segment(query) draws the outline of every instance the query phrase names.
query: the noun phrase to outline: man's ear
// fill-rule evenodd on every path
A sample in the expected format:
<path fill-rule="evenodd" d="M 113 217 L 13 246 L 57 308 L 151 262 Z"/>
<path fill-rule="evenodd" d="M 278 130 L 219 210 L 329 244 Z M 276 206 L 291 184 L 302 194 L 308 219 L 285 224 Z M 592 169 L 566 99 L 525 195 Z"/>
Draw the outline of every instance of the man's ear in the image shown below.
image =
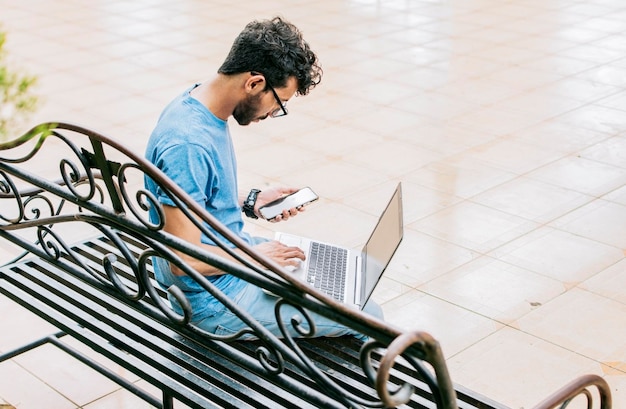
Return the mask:
<path fill-rule="evenodd" d="M 246 93 L 255 95 L 263 91 L 266 87 L 266 82 L 265 77 L 261 74 L 255 74 L 250 75 L 247 79 L 244 86 L 245 86 Z"/>

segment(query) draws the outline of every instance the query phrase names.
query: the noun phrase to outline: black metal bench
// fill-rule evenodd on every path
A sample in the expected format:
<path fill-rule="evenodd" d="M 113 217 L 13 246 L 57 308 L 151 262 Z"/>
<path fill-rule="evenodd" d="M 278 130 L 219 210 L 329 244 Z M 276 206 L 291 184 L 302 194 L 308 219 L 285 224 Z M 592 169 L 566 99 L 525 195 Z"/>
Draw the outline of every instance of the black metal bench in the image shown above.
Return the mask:
<path fill-rule="evenodd" d="M 0 145 L 0 237 L 12 243 L 24 253 L 0 269 L 0 292 L 59 328 L 59 332 L 0 355 L 0 362 L 49 342 L 93 368 L 156 407 L 171 408 L 176 400 L 194 408 L 334 408 L 357 407 L 445 408 L 502 408 L 506 407 L 451 382 L 438 342 L 425 332 L 405 332 L 342 305 L 294 280 L 287 272 L 255 252 L 231 234 L 144 159 L 113 140 L 78 126 L 67 124 L 42 124 L 16 141 Z M 181 317 L 170 308 L 166 295 L 175 296 L 185 307 L 185 299 L 179 288 L 161 289 L 152 276 L 151 257 L 162 257 L 177 264 L 242 318 L 258 341 L 247 341 L 206 333 L 189 322 L 189 310 Z M 178 258 L 172 249 L 183 252 L 278 294 L 275 315 L 280 316 L 285 305 L 295 306 L 301 314 L 292 318 L 292 325 L 302 333 L 302 338 L 275 337 L 219 293 Z M 161 223 L 149 223 L 146 209 L 159 204 L 142 188 L 145 175 L 160 184 L 180 206 L 212 226 L 248 255 L 235 262 L 221 259 L 163 232 Z M 610 390 L 604 379 L 589 374 L 574 381 L 536 407 L 544 409 L 556 407 L 576 396 L 599 396 L 600 408 L 611 408 Z M 63 341 L 72 337 L 163 391 L 161 396 L 155 397 Z M 365 344 L 352 337 L 314 338 L 315 330 L 307 311 L 314 311 L 349 326 L 370 337 Z"/>

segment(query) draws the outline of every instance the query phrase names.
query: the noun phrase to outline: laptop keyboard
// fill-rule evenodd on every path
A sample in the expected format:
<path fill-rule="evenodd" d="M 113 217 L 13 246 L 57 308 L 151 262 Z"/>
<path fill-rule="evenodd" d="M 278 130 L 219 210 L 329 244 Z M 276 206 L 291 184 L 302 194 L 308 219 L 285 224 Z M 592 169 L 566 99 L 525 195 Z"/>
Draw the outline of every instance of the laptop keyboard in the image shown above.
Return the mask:
<path fill-rule="evenodd" d="M 344 301 L 345 285 L 345 279 L 347 267 L 347 258 L 348 252 L 346 249 L 335 247 L 335 246 L 312 242 L 309 254 L 309 262 L 307 274 L 307 282 L 322 292 L 340 301 Z"/>

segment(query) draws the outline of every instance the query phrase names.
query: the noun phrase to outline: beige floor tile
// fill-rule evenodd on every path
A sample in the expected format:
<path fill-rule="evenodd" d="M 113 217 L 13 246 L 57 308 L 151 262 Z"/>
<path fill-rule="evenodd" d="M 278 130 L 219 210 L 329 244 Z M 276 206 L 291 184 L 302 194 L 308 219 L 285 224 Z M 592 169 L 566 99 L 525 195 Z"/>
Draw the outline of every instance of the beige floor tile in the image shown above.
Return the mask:
<path fill-rule="evenodd" d="M 0 298 L 0 314 L 2 318 L 3 325 L 9 330 L 3 330 L 0 339 L 0 351 L 7 352 L 31 342 L 54 333 L 58 332 L 58 329 L 14 302 L 3 295 Z"/>
<path fill-rule="evenodd" d="M 320 153 L 309 151 L 291 144 L 276 144 L 269 144 L 250 150 L 238 153 L 238 160 L 246 164 L 241 168 L 252 170 L 270 178 L 277 178 L 284 174 L 292 173 L 295 170 L 316 168 L 320 163 L 324 163 L 324 157 Z M 253 159 L 259 155 L 266 158 L 262 161 L 256 161 Z"/>
<path fill-rule="evenodd" d="M 569 156 L 538 169 L 527 174 L 528 177 L 576 191 L 586 194 L 596 196 L 602 195 L 622 186 L 626 181 L 626 173 L 623 169 L 610 165 L 604 164 L 578 157 Z"/>
<path fill-rule="evenodd" d="M 623 371 L 611 371 L 606 375 L 604 376 L 610 387 L 612 395 L 613 403 L 616 408 L 618 402 L 620 403 L 626 401 L 626 376 Z"/>
<path fill-rule="evenodd" d="M 483 80 L 491 74 L 505 68 L 506 64 L 498 62 L 485 60 L 478 55 L 447 55 L 445 59 L 437 62 L 428 68 L 439 78 L 445 78 L 447 81 L 435 82 L 430 81 L 422 86 L 429 90 L 440 92 L 457 98 L 479 104 L 489 104 L 505 97 L 517 94 L 518 90 L 505 88 L 498 84 Z"/>
<path fill-rule="evenodd" d="M 619 32 L 614 32 L 609 35 L 602 38 L 592 43 L 593 44 L 604 48 L 621 51 L 626 47 L 622 41 L 623 37 Z M 614 22 L 619 22 L 616 20 L 611 20 Z"/>
<path fill-rule="evenodd" d="M 419 291 L 412 290 L 384 304 L 383 311 L 387 321 L 407 331 L 424 331 L 429 333 L 440 342 L 445 357 L 451 357 L 468 347 L 498 330 L 501 325 L 480 315 L 435 297 L 430 296 Z"/>
<path fill-rule="evenodd" d="M 422 124 L 398 131 L 392 138 L 398 140 L 417 145 L 445 156 L 447 158 L 451 157 L 464 151 L 473 146 L 488 142 L 495 139 L 495 136 L 474 131 L 455 126 L 448 123 L 442 124 L 433 121 L 429 121 Z"/>
<path fill-rule="evenodd" d="M 348 163 L 352 163 L 356 165 L 373 171 L 388 179 L 400 178 L 404 175 L 416 170 L 438 159 L 440 155 L 427 149 L 414 145 L 402 142 L 397 142 L 393 143 L 388 143 L 385 149 L 381 151 L 380 145 L 358 150 L 350 154 L 343 155 L 342 159 Z"/>
<path fill-rule="evenodd" d="M 624 83 L 626 83 L 626 70 L 625 68 L 606 65 L 607 66 L 602 66 L 577 74 L 576 77 L 604 84 L 613 85 L 619 87 L 623 87 Z"/>
<path fill-rule="evenodd" d="M 595 145 L 581 152 L 580 156 L 584 158 L 619 167 L 626 168 L 626 138 L 622 136 L 620 137 L 613 137 Z"/>
<path fill-rule="evenodd" d="M 568 287 L 578 284 L 617 262 L 623 258 L 622 250 L 577 235 L 559 230 L 544 227 L 508 244 L 493 252 L 498 258 L 509 263 L 560 281 Z"/>
<path fill-rule="evenodd" d="M 35 409 L 51 407 L 61 409 L 74 409 L 78 405 L 64 397 L 51 387 L 31 373 L 10 360 L 0 364 L 0 383 L 1 387 L 0 396 L 3 400 L 20 409 Z"/>
<path fill-rule="evenodd" d="M 119 389 L 119 385 L 111 381 L 54 346 L 46 345 L 13 359 L 23 368 L 32 373 L 36 373 L 38 378 L 44 383 L 79 406 L 84 405 L 90 402 Z M 77 387 L 77 385 L 85 385 L 89 387 Z"/>
<path fill-rule="evenodd" d="M 483 192 L 495 186 L 515 178 L 516 174 L 498 168 L 478 160 L 474 157 L 467 153 L 462 153 L 428 165 L 407 175 L 406 179 L 424 186 L 450 194 L 464 198 L 468 198 Z"/>
<path fill-rule="evenodd" d="M 562 156 L 557 152 L 552 151 L 512 139 L 505 138 L 495 140 L 466 151 L 465 154 L 506 171 L 518 174 L 523 174 L 559 159 Z"/>
<path fill-rule="evenodd" d="M 544 122 L 517 132 L 513 137 L 552 151 L 556 151 L 566 155 L 573 154 L 605 139 L 609 136 L 607 133 L 580 128 L 566 122 L 558 120 L 553 120 Z"/>
<path fill-rule="evenodd" d="M 603 99 L 597 101 L 596 104 L 599 105 L 624 111 L 626 108 L 626 94 L 622 92 L 617 94 L 616 94 Z"/>
<path fill-rule="evenodd" d="M 618 58 L 623 57 L 619 51 L 603 48 L 595 47 L 588 44 L 583 44 L 578 46 L 558 52 L 559 54 L 564 56 L 586 60 L 599 64 L 608 63 Z"/>
<path fill-rule="evenodd" d="M 83 409 L 102 409 L 117 408 L 150 409 L 154 407 L 144 401 L 140 398 L 129 392 L 124 390 L 119 390 L 114 393 L 102 397 L 94 402 L 84 406 Z"/>
<path fill-rule="evenodd" d="M 573 58 L 551 55 L 550 58 L 542 58 L 525 62 L 519 66 L 531 69 L 556 73 L 567 76 L 582 72 L 597 66 L 595 63 L 588 61 Z M 553 41 L 548 42 L 548 47 L 551 47 L 553 52 L 558 51 L 562 49 L 571 47 L 572 43 L 568 41 L 557 42 Z M 535 42 L 546 43 L 546 41 L 540 37 L 532 37 L 524 41 L 529 42 Z"/>
<path fill-rule="evenodd" d="M 616 203 L 597 200 L 577 210 L 562 217 L 554 222 L 555 226 L 581 236 L 622 249 L 626 249 L 626 240 L 621 233 L 626 223 L 624 216 L 626 213 L 626 206 Z"/>
<path fill-rule="evenodd" d="M 513 87 L 509 87 L 505 86 L 501 83 L 495 83 L 487 79 L 491 73 L 500 69 L 506 65 L 493 62 L 488 62 L 475 58 L 476 63 L 479 67 L 483 67 L 483 71 L 479 71 L 477 77 L 460 83 L 454 83 L 439 87 L 435 91 L 475 104 L 484 105 L 495 105 L 500 101 L 522 93 L 523 92 Z M 459 64 L 458 70 L 461 71 L 468 57 L 463 56 L 456 61 L 451 62 L 452 67 L 448 67 L 445 63 L 441 63 L 437 68 L 449 70 L 454 73 L 454 68 Z M 501 134 L 495 129 L 488 129 L 485 127 L 478 128 L 478 123 L 475 127 L 470 129 L 492 134 Z M 472 123 L 472 119 L 468 113 L 461 118 L 467 117 L 463 125 L 468 125 Z M 473 118 L 477 118 L 479 114 L 487 115 L 484 111 L 479 111 Z M 492 64 L 488 70 L 483 66 Z M 499 116 L 491 113 L 491 118 Z M 458 76 L 463 76 L 462 72 L 459 72 Z"/>
<path fill-rule="evenodd" d="M 623 304 L 626 304 L 626 295 L 622 290 L 626 281 L 626 260 L 622 259 L 609 267 L 580 284 L 579 287 L 597 294 L 603 297 L 617 301 Z"/>
<path fill-rule="evenodd" d="M 405 46 L 400 50 L 388 53 L 383 57 L 395 60 L 411 62 L 414 66 L 410 71 L 404 72 L 399 76 L 389 79 L 392 81 L 405 84 L 408 79 L 408 85 L 417 87 L 419 89 L 432 89 L 440 85 L 445 85 L 455 79 L 446 72 L 441 72 L 430 68 L 430 64 L 435 64 L 447 61 L 449 54 L 447 50 L 436 48 L 431 48 L 432 44 L 426 39 L 436 37 L 436 34 L 426 31 L 416 30 L 410 32 L 405 36 L 403 32 L 395 32 L 387 35 L 394 39 L 398 38 L 399 43 L 406 40 L 411 42 L 411 34 L 413 34 L 416 42 L 421 43 L 425 40 L 425 44 L 420 44 Z M 422 79 L 422 82 L 415 81 L 416 78 Z"/>
<path fill-rule="evenodd" d="M 462 115 L 478 110 L 479 106 L 470 102 L 459 100 L 454 97 L 432 92 L 422 92 L 419 95 L 405 98 L 391 104 L 392 107 L 404 110 L 438 120 L 450 120 Z M 416 86 L 423 84 L 428 84 L 430 77 L 427 75 L 422 78 L 414 74 L 411 80 L 415 82 Z"/>
<path fill-rule="evenodd" d="M 383 275 L 380 280 L 375 289 L 371 297 L 371 299 L 380 305 L 382 305 L 411 291 L 412 289 L 407 285 L 387 277 L 388 276 Z"/>
<path fill-rule="evenodd" d="M 101 398 L 83 406 L 82 409 L 98 409 L 121 408 L 143 409 L 154 408 L 152 406 L 140 398 L 129 392 L 123 389 L 119 389 L 114 392 L 101 397 Z M 142 389 L 156 398 L 161 400 L 162 392 L 158 389 L 142 380 L 135 382 L 136 386 Z M 189 409 L 189 406 L 185 405 L 178 401 L 174 400 L 174 407 L 177 409 Z"/>
<path fill-rule="evenodd" d="M 612 62 L 612 65 L 618 66 L 623 68 L 626 67 L 626 58 L 621 58 L 623 59 L 619 59 Z"/>
<path fill-rule="evenodd" d="M 471 198 L 472 201 L 507 213 L 542 223 L 548 222 L 583 205 L 592 201 L 594 197 L 535 180 L 519 177 Z"/>
<path fill-rule="evenodd" d="M 387 80 L 380 80 L 362 84 L 358 87 L 348 90 L 341 88 L 338 92 L 342 92 L 353 98 L 364 100 L 372 103 L 379 104 L 388 105 L 405 98 L 412 96 L 416 91 L 410 87 Z M 376 62 L 371 62 L 369 66 L 364 67 L 360 70 L 351 70 L 357 74 L 375 69 Z M 384 126 L 379 121 L 365 122 L 375 126 Z M 380 112 L 370 112 L 369 115 L 377 116 Z"/>
<path fill-rule="evenodd" d="M 309 151 L 319 152 L 327 157 L 343 157 L 359 149 L 378 147 L 386 142 L 385 138 L 372 132 L 367 131 L 351 127 L 333 124 L 324 127 L 316 126 L 311 131 L 299 133 L 295 135 L 282 137 L 284 140 L 304 148 Z M 257 137 L 256 141 L 264 144 L 268 142 L 262 138 Z"/>
<path fill-rule="evenodd" d="M 445 241 L 436 239 L 423 233 L 410 229 L 406 229 L 403 240 L 384 275 L 389 278 L 414 288 L 476 258 L 478 254 L 470 250 Z"/>
<path fill-rule="evenodd" d="M 446 241 L 480 252 L 488 252 L 537 228 L 538 224 L 519 217 L 502 212 L 485 206 L 466 201 L 450 207 L 410 225 L 411 228 L 421 231 Z"/>
<path fill-rule="evenodd" d="M 520 94 L 497 103 L 497 108 L 528 113 L 535 118 L 541 118 L 550 119 L 556 116 L 580 107 L 586 103 L 575 99 L 554 95 L 546 95 L 539 86 L 539 90 L 535 90 L 525 93 Z"/>
<path fill-rule="evenodd" d="M 560 80 L 542 87 L 544 92 L 547 94 L 554 94 L 570 98 L 578 99 L 583 102 L 592 102 L 599 99 L 613 95 L 619 92 L 619 88 L 611 85 L 596 83 L 592 81 L 570 77 Z M 592 130 L 594 123 L 590 123 L 586 128 Z M 591 62 L 594 66 L 598 64 Z"/>
<path fill-rule="evenodd" d="M 558 73 L 526 68 L 520 66 L 525 60 L 534 61 L 538 60 L 538 58 L 524 58 L 524 61 L 503 67 L 503 68 L 489 74 L 489 80 L 523 92 L 519 94 L 521 101 L 514 107 L 525 112 L 531 111 L 530 106 L 523 102 L 537 93 L 535 90 L 539 89 L 544 85 L 552 83 L 563 78 L 563 75 Z M 535 97 L 535 101 L 539 100 L 544 108 L 549 113 L 560 104 L 563 104 L 563 100 L 556 98 L 552 100 L 549 109 L 547 101 L 549 97 L 542 93 L 540 97 Z M 511 46 L 506 44 L 497 46 L 496 52 Z M 502 108 L 507 107 L 506 100 L 498 103 L 497 107 Z M 516 47 L 512 49 L 521 52 L 530 49 L 525 47 L 521 48 Z M 515 42 L 511 45 L 515 46 Z M 540 53 L 545 52 L 541 50 Z"/>
<path fill-rule="evenodd" d="M 498 136 L 502 136 L 510 134 L 540 122 L 542 120 L 546 119 L 545 114 L 541 113 L 534 115 L 499 109 L 496 101 L 491 109 L 487 110 L 482 110 L 460 116 L 454 119 L 453 123 L 476 131 L 488 133 Z M 520 89 L 519 92 L 524 92 L 524 89 Z"/>
<path fill-rule="evenodd" d="M 366 131 L 373 132 L 380 135 L 393 137 L 397 131 L 405 130 L 409 127 L 422 125 L 425 122 L 423 118 L 418 115 L 414 112 L 408 112 L 404 110 L 381 106 L 376 108 L 372 113 L 372 105 L 369 108 L 357 115 L 351 116 L 342 120 L 341 125 L 350 126 Z M 400 98 L 389 102 L 390 107 L 393 103 L 412 96 L 415 92 L 415 90 L 405 94 Z"/>
<path fill-rule="evenodd" d="M 593 104 L 590 104 L 571 111 L 559 117 L 559 119 L 567 121 L 575 125 L 586 129 L 603 131 L 612 134 L 617 134 L 626 129 L 626 119 L 624 119 L 623 110 L 615 109 Z"/>
<path fill-rule="evenodd" d="M 625 337 L 626 305 L 581 289 L 573 289 L 521 318 L 518 322 L 520 329 L 569 350 L 574 351 L 600 362 L 623 368 L 626 346 L 623 341 Z"/>
<path fill-rule="evenodd" d="M 9 242 L 5 241 L 0 241 L 0 264 L 8 263 L 16 257 L 17 257 L 24 252 L 17 246 Z"/>
<path fill-rule="evenodd" d="M 505 323 L 512 322 L 564 292 L 566 288 L 561 282 L 488 257 L 481 257 L 431 281 L 418 288 L 422 291 L 488 317 L 497 321 Z"/>
<path fill-rule="evenodd" d="M 462 199 L 440 191 L 436 191 L 425 187 L 408 182 L 402 180 L 402 186 L 403 202 L 414 204 L 403 208 L 404 217 L 404 224 L 408 225 L 418 220 L 461 201 Z M 343 201 L 344 204 L 349 205 L 367 212 L 372 215 L 378 217 L 386 205 L 388 200 L 396 185 L 401 180 L 391 180 L 383 184 L 363 190 L 357 194 L 346 197 Z"/>
<path fill-rule="evenodd" d="M 575 27 L 570 27 L 563 30 L 560 30 L 554 34 L 560 38 L 562 38 L 574 42 L 581 43 L 585 43 L 592 42 L 596 40 L 600 39 L 606 36 L 606 32 L 596 29 L 596 27 L 588 27 L 584 24 L 579 25 L 581 26 Z M 591 20 L 586 20 L 585 23 L 589 22 Z"/>
<path fill-rule="evenodd" d="M 344 73 L 341 73 L 333 78 L 332 74 L 325 77 L 316 95 L 312 94 L 306 98 L 290 100 L 289 106 L 294 105 L 302 100 L 303 109 L 295 112 L 302 112 L 303 116 L 311 117 L 315 119 L 315 123 L 302 132 L 308 134 L 310 139 L 314 139 L 310 134 L 318 135 L 330 131 L 322 126 L 330 123 L 340 131 L 349 127 L 344 125 L 343 122 L 346 118 L 351 118 L 371 109 L 371 103 L 366 101 L 356 100 L 348 95 L 343 95 L 339 94 L 334 90 L 338 87 L 351 86 L 351 82 L 356 78 L 361 80 L 361 76 L 353 74 L 348 75 Z M 292 127 L 286 134 L 291 137 L 300 135 L 300 132 L 294 132 Z M 367 135 L 374 132 L 368 129 L 358 128 L 358 131 L 362 132 Z M 326 145 L 327 149 L 333 145 Z M 299 122 L 298 118 L 294 121 Z"/>
<path fill-rule="evenodd" d="M 626 205 L 626 186 L 623 186 L 613 191 L 602 197 L 602 199 L 610 201 L 624 205 Z"/>
<path fill-rule="evenodd" d="M 289 174 L 283 175 L 279 175 L 281 182 L 291 186 L 297 186 L 308 185 L 316 191 L 319 196 L 331 200 L 342 200 L 354 195 L 370 186 L 374 186 L 384 182 L 386 179 L 382 175 L 367 168 L 347 163 L 337 158 L 330 158 L 332 159 L 317 163 L 314 166 L 293 168 Z M 342 175 L 342 178 L 329 178 L 329 175 Z"/>
<path fill-rule="evenodd" d="M 532 407 L 564 385 L 578 376 L 585 373 L 602 374 L 601 366 L 597 362 L 554 344 L 507 326 L 482 341 L 448 359 L 452 376 L 463 385 L 492 398 L 512 408 L 521 408 Z"/>

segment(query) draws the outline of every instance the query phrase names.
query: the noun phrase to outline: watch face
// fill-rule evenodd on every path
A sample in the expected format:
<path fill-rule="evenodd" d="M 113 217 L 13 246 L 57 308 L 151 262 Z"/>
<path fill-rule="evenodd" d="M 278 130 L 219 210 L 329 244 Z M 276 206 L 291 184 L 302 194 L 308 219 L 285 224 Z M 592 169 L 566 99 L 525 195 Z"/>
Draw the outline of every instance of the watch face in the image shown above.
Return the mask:
<path fill-rule="evenodd" d="M 258 189 L 252 189 L 248 195 L 248 196 L 245 201 L 242 209 L 246 216 L 255 219 L 259 218 L 255 215 L 254 210 L 254 206 L 259 192 L 261 191 Z"/>

